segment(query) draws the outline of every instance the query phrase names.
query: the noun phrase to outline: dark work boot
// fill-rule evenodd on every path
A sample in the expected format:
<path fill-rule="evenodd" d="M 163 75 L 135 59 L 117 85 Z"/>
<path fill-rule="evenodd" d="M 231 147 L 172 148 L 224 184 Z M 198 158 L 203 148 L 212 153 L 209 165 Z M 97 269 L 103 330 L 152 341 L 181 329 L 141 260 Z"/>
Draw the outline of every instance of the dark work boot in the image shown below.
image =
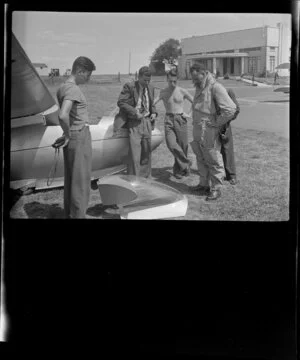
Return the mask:
<path fill-rule="evenodd" d="M 229 178 L 229 183 L 232 185 L 236 185 L 237 183 L 237 182 L 236 178 L 231 178 L 230 180 Z"/>
<path fill-rule="evenodd" d="M 189 165 L 188 163 L 187 167 L 184 172 L 184 176 L 188 177 L 189 175 L 190 177 L 191 171 L 192 162 L 193 161 L 189 160 Z"/>
<path fill-rule="evenodd" d="M 207 201 L 217 200 L 221 195 L 221 191 L 218 189 L 213 189 L 215 190 L 211 190 L 209 194 L 206 198 L 206 202 Z"/>
<path fill-rule="evenodd" d="M 198 192 L 206 194 L 209 194 L 210 190 L 210 187 L 208 186 L 204 186 L 199 184 L 195 186 L 189 186 L 189 190 L 193 192 Z"/>

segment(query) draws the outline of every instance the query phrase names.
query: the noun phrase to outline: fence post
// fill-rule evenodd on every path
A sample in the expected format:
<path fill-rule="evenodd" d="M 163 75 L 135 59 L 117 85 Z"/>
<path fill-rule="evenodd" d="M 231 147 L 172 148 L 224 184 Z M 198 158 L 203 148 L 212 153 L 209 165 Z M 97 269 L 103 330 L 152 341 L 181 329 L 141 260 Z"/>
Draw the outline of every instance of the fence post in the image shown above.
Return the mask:
<path fill-rule="evenodd" d="M 118 82 L 121 82 L 120 76 L 120 72 L 118 72 Z"/>

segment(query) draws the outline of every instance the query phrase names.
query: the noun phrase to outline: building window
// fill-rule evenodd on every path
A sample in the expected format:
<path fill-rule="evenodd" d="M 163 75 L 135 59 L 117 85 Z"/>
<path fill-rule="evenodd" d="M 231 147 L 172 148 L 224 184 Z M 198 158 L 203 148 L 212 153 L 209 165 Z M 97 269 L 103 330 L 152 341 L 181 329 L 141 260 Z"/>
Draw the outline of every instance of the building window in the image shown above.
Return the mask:
<path fill-rule="evenodd" d="M 270 72 L 274 72 L 275 66 L 275 56 L 270 56 Z"/>
<path fill-rule="evenodd" d="M 274 47 L 270 47 L 270 51 L 275 51 L 276 48 Z"/>
<path fill-rule="evenodd" d="M 257 57 L 249 57 L 248 60 L 248 71 L 251 75 L 252 74 L 257 72 Z"/>

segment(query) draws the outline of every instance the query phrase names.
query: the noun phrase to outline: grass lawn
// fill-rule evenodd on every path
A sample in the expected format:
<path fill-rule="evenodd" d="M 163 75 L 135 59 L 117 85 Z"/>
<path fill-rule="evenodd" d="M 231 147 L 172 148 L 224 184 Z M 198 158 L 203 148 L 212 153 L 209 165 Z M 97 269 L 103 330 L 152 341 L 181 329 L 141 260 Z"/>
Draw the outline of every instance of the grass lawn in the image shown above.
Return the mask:
<path fill-rule="evenodd" d="M 225 182 L 222 191 L 222 197 L 215 202 L 205 202 L 205 196 L 190 193 L 187 187 L 198 183 L 198 178 L 196 164 L 196 157 L 189 147 L 189 156 L 193 163 L 191 176 L 184 180 L 177 180 L 172 175 L 173 158 L 164 141 L 153 153 L 152 168 L 152 174 L 155 179 L 179 190 L 187 196 L 189 204 L 186 216 L 177 220 L 231 220 L 254 221 L 285 221 L 289 219 L 289 140 L 270 132 L 233 128 L 234 142 L 238 184 L 233 186 Z M 11 218 L 63 218 L 63 188 L 51 190 L 41 191 L 25 196 L 14 198 L 10 214 Z M 116 104 L 122 85 L 118 83 L 101 85 L 94 83 L 82 87 L 88 100 L 90 117 L 92 123 L 98 122 L 100 117 L 110 112 Z M 118 218 L 118 215 L 107 214 L 101 210 L 101 202 L 99 190 L 92 190 L 87 217 L 92 219 L 111 218 Z M 157 107 L 159 114 L 156 127 L 163 131 L 164 107 L 160 102 Z M 55 95 L 57 87 L 47 84 L 51 93 Z M 166 84 L 159 81 L 153 81 L 155 86 L 161 88 Z M 192 141 L 192 124 L 189 128 L 189 141 Z M 186 87 L 191 87 L 190 82 L 186 82 Z M 179 85 L 184 86 L 184 81 Z"/>

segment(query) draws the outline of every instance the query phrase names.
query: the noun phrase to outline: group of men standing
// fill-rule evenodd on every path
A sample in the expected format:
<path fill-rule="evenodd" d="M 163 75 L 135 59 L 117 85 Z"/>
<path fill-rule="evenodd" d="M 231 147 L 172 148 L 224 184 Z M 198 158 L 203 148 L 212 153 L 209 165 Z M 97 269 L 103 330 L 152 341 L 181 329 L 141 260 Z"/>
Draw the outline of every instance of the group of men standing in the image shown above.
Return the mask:
<path fill-rule="evenodd" d="M 162 100 L 166 111 L 164 122 L 166 143 L 168 148 L 174 156 L 173 175 L 179 179 L 189 176 L 192 163 L 188 157 L 188 133 L 187 129 L 189 116 L 184 111 L 184 101 L 188 100 L 192 104 L 193 132 L 193 140 L 191 144 L 192 149 L 196 156 L 200 180 L 199 184 L 191 188 L 191 190 L 207 194 L 206 200 L 215 200 L 222 195 L 220 190 L 225 178 L 234 186 L 236 183 L 236 176 L 232 136 L 230 121 L 236 117 L 239 111 L 238 104 L 232 90 L 227 91 L 202 64 L 194 64 L 190 70 L 196 90 L 194 98 L 184 89 L 177 85 L 177 72 L 173 68 L 167 75 L 168 87 L 161 90 L 158 98 L 154 100 L 154 90 L 150 83 L 151 75 L 149 67 L 142 67 L 139 72 L 137 81 L 125 84 L 119 97 L 118 104 L 120 110 L 118 117 L 122 114 L 123 122 L 129 130 L 129 155 L 128 174 L 147 177 L 151 176 L 151 128 L 153 129 L 157 113 L 155 105 Z M 144 94 L 146 94 L 146 107 L 142 106 Z"/>
<path fill-rule="evenodd" d="M 167 75 L 168 87 L 160 91 L 159 97 L 154 98 L 154 87 L 150 84 L 151 78 L 150 69 L 146 66 L 140 68 L 137 80 L 124 84 L 117 103 L 119 110 L 115 122 L 128 129 L 129 137 L 129 148 L 127 170 L 127 174 L 149 178 L 151 177 L 151 135 L 158 114 L 155 105 L 162 100 L 166 111 L 164 122 L 166 143 L 168 148 L 174 156 L 173 175 L 179 179 L 189 176 L 192 163 L 188 157 L 188 116 L 183 110 L 185 100 L 190 101 L 193 123 L 193 140 L 191 144 L 192 149 L 196 156 L 200 181 L 198 185 L 190 188 L 191 190 L 206 194 L 206 201 L 217 199 L 221 194 L 220 190 L 225 176 L 232 184 L 236 183 L 232 135 L 229 122 L 235 118 L 238 112 L 233 94 L 229 94 L 221 84 L 217 82 L 213 75 L 200 64 L 195 64 L 190 69 L 192 80 L 196 89 L 194 99 L 187 90 L 177 86 L 177 72 L 173 68 Z M 88 126 L 87 102 L 78 85 L 88 81 L 95 66 L 89 58 L 80 57 L 75 60 L 70 77 L 66 81 L 56 92 L 60 107 L 59 119 L 64 132 L 62 145 L 64 152 L 64 202 L 65 214 L 67 218 L 84 218 L 88 204 L 90 188 L 92 153 L 91 148 L 91 138 Z"/>

